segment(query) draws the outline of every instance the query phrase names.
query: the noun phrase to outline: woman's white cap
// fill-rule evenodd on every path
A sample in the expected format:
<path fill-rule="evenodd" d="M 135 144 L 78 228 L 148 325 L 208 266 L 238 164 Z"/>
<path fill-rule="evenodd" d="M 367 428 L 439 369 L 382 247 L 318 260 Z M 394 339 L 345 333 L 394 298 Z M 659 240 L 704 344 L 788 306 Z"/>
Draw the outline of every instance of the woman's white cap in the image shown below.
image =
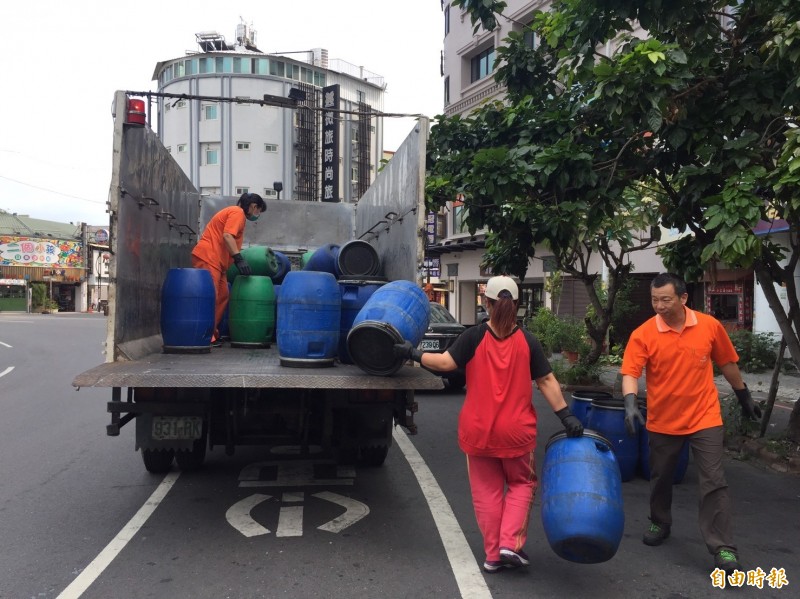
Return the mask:
<path fill-rule="evenodd" d="M 509 291 L 513 300 L 518 300 L 518 287 L 514 280 L 507 276 L 496 276 L 491 278 L 490 278 L 486 285 L 485 292 L 485 296 L 491 299 L 498 299 L 499 293 L 503 290 Z"/>

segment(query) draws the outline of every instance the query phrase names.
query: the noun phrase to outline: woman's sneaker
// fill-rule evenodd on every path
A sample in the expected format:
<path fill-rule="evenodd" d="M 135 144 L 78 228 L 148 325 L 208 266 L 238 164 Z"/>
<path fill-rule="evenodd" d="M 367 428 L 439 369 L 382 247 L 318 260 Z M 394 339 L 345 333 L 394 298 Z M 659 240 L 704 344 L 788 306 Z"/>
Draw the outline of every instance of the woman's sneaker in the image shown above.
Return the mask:
<path fill-rule="evenodd" d="M 738 559 L 738 557 L 734 551 L 723 549 L 716 553 L 715 558 L 715 566 L 723 571 L 728 575 L 732 574 L 735 570 L 743 571 Z"/>
<path fill-rule="evenodd" d="M 507 548 L 501 548 L 500 551 L 501 562 L 511 567 L 529 566 L 530 562 L 529 558 L 525 552 L 521 550 L 517 552 Z"/>
<path fill-rule="evenodd" d="M 484 571 L 488 573 L 496 573 L 500 571 L 509 567 L 507 564 L 501 561 L 490 561 L 488 560 L 484 562 L 483 567 Z"/>

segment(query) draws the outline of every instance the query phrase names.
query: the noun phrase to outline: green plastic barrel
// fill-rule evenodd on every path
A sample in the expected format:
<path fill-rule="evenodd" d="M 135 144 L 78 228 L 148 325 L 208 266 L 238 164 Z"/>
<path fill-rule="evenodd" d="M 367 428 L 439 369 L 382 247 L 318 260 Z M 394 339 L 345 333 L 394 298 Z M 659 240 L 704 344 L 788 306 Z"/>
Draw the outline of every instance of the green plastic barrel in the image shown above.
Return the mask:
<path fill-rule="evenodd" d="M 270 247 L 262 246 L 250 246 L 241 250 L 241 255 L 248 263 L 251 268 L 252 275 L 271 277 L 278 273 L 280 266 L 278 258 Z M 229 282 L 234 282 L 239 273 L 235 263 L 228 268 L 226 275 Z"/>
<path fill-rule="evenodd" d="M 305 268 L 305 267 L 313 255 L 315 251 L 307 251 L 301 255 L 301 268 Z"/>
<path fill-rule="evenodd" d="M 232 347 L 269 347 L 274 337 L 276 318 L 276 301 L 272 280 L 267 276 L 236 277 L 232 287 L 229 302 L 229 328 Z"/>

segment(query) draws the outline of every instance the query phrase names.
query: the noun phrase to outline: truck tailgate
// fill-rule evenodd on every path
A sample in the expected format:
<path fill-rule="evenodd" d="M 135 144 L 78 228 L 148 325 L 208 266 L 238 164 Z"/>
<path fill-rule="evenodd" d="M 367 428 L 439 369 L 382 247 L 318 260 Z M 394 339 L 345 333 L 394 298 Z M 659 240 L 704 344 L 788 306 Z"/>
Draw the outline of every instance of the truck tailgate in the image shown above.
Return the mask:
<path fill-rule="evenodd" d="M 338 364 L 324 368 L 293 368 L 281 366 L 277 349 L 242 349 L 225 346 L 204 354 L 174 354 L 154 353 L 135 361 L 121 361 L 102 364 L 79 375 L 73 381 L 74 387 L 131 387 L 278 388 L 435 390 L 443 388 L 441 378 L 421 368 L 406 366 L 390 377 L 368 375 L 354 365 Z"/>

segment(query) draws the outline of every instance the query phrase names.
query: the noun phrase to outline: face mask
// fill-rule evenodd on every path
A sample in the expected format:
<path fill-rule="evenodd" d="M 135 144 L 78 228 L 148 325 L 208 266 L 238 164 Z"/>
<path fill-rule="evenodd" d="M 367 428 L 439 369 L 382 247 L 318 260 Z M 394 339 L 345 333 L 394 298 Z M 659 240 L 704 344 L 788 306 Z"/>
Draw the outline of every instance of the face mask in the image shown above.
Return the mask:
<path fill-rule="evenodd" d="M 252 221 L 253 222 L 258 220 L 259 219 L 259 215 L 247 215 L 247 217 L 246 217 L 248 221 Z"/>

